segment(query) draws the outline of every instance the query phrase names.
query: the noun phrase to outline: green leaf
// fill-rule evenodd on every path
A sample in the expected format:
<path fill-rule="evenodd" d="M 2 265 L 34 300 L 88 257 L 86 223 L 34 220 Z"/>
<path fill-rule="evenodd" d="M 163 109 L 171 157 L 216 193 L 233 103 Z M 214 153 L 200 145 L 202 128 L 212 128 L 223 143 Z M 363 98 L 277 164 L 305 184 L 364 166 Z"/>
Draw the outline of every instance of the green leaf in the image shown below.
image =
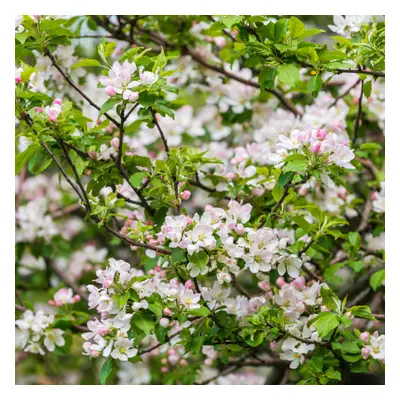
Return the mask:
<path fill-rule="evenodd" d="M 147 172 L 138 172 L 134 174 L 129 178 L 129 180 L 130 184 L 134 187 L 136 188 L 141 186 L 143 178 L 148 175 Z"/>
<path fill-rule="evenodd" d="M 197 253 L 193 253 L 192 255 L 188 254 L 188 257 L 189 261 L 196 265 L 201 269 L 202 269 L 207 265 L 209 258 L 206 252 L 205 251 L 201 251 Z"/>
<path fill-rule="evenodd" d="M 15 174 L 17 175 L 21 170 L 24 166 L 38 150 L 39 145 L 33 144 L 27 148 L 27 149 L 22 152 L 17 154 L 15 158 Z"/>
<path fill-rule="evenodd" d="M 278 183 L 278 187 L 280 188 L 284 188 L 285 185 L 291 182 L 292 178 L 293 178 L 294 174 L 293 172 L 285 172 L 279 176 Z"/>
<path fill-rule="evenodd" d="M 274 41 L 275 43 L 280 42 L 280 41 L 284 36 L 286 33 L 288 29 L 288 20 L 284 18 L 281 18 L 283 19 L 279 19 L 275 24 L 274 35 Z M 290 20 L 289 23 L 290 25 Z"/>
<path fill-rule="evenodd" d="M 305 26 L 304 25 L 299 19 L 293 16 L 289 19 L 288 25 L 290 36 L 293 39 L 297 38 L 303 34 L 305 30 Z"/>
<path fill-rule="evenodd" d="M 278 78 L 280 82 L 289 86 L 293 88 L 297 87 L 298 84 L 300 79 L 299 68 L 293 64 L 285 64 L 283 65 L 279 65 L 277 69 L 277 72 Z"/>
<path fill-rule="evenodd" d="M 137 311 L 133 316 L 131 320 L 131 322 L 148 335 L 149 334 L 151 334 L 155 327 L 153 319 L 150 313 L 149 312 L 141 311 Z"/>
<path fill-rule="evenodd" d="M 340 310 L 341 302 L 338 297 L 331 289 L 327 289 L 323 287 L 321 287 L 320 292 L 322 299 L 324 305 L 330 309 L 339 312 Z"/>
<path fill-rule="evenodd" d="M 137 130 L 143 122 L 145 122 L 147 121 L 142 119 L 138 119 L 136 120 L 124 129 L 124 131 L 127 135 L 128 134 Z"/>
<path fill-rule="evenodd" d="M 341 379 L 341 375 L 340 371 L 337 371 L 332 368 L 334 367 L 331 367 L 325 372 L 325 376 L 329 378 L 329 379 L 336 380 L 340 381 Z"/>
<path fill-rule="evenodd" d="M 49 155 L 46 150 L 42 149 L 38 149 L 38 150 L 32 157 L 29 161 L 28 164 L 28 168 L 30 172 L 36 175 L 42 172 L 49 167 L 52 162 L 52 158 Z"/>
<path fill-rule="evenodd" d="M 294 172 L 305 172 L 308 168 L 308 162 L 303 160 L 294 160 L 296 161 L 289 162 L 285 167 L 285 172 L 293 171 Z"/>
<path fill-rule="evenodd" d="M 200 306 L 200 308 L 193 309 L 189 309 L 188 312 L 191 315 L 195 316 L 199 316 L 204 317 L 210 315 L 210 311 L 207 307 L 203 306 Z"/>
<path fill-rule="evenodd" d="M 99 376 L 100 383 L 103 385 L 106 384 L 106 381 L 108 377 L 111 373 L 113 368 L 113 360 L 112 358 L 108 358 L 103 365 L 100 371 Z"/>
<path fill-rule="evenodd" d="M 376 272 L 371 276 L 369 281 L 371 288 L 375 291 L 380 287 L 385 278 L 385 270 L 383 269 Z"/>
<path fill-rule="evenodd" d="M 350 48 L 354 47 L 353 46 L 350 40 L 342 36 L 331 36 L 331 38 L 338 42 L 343 44 L 349 47 Z"/>
<path fill-rule="evenodd" d="M 227 28 L 231 29 L 233 25 L 239 23 L 243 18 L 243 16 L 239 16 L 232 15 L 228 16 L 223 16 L 220 18 Z"/>
<path fill-rule="evenodd" d="M 173 251 L 172 252 L 171 257 L 173 262 L 176 263 L 180 263 L 186 261 L 186 251 L 182 249 L 176 248 L 171 250 Z"/>
<path fill-rule="evenodd" d="M 113 108 L 116 103 L 118 103 L 118 99 L 117 99 L 113 97 L 111 98 L 109 98 L 102 106 L 99 113 L 99 117 L 105 113 Z"/>
<path fill-rule="evenodd" d="M 375 318 L 371 315 L 371 311 L 369 306 L 363 306 L 354 306 L 348 309 L 347 311 L 351 313 L 353 316 L 362 318 L 364 319 L 375 320 Z"/>
<path fill-rule="evenodd" d="M 307 89 L 312 93 L 313 97 L 317 97 L 322 87 L 322 79 L 320 75 L 315 75 L 317 76 L 311 76 L 307 84 Z"/>
<path fill-rule="evenodd" d="M 311 225 L 304 217 L 300 216 L 295 216 L 293 217 L 292 218 L 293 223 L 294 222 L 303 229 L 305 233 L 308 233 L 311 229 Z"/>
<path fill-rule="evenodd" d="M 275 82 L 276 73 L 276 69 L 269 68 L 266 68 L 262 69 L 259 75 L 259 79 L 260 89 L 263 90 L 271 90 L 274 88 Z"/>
<path fill-rule="evenodd" d="M 340 320 L 338 316 L 328 312 L 322 312 L 314 319 L 312 323 L 316 328 L 320 337 L 324 338 L 330 334 L 340 323 Z"/>
<path fill-rule="evenodd" d="M 298 40 L 300 41 L 307 37 L 315 35 L 321 33 L 325 32 L 325 30 L 321 29 L 313 28 L 308 30 L 307 30 L 302 33 L 302 34 L 298 36 Z"/>
<path fill-rule="evenodd" d="M 361 238 L 358 232 L 349 232 L 348 234 L 348 238 L 351 245 L 357 249 L 358 249 L 360 244 Z"/>
<path fill-rule="evenodd" d="M 102 67 L 102 66 L 99 61 L 92 59 L 85 59 L 78 61 L 78 62 L 71 66 L 71 68 L 90 67 Z"/>
<path fill-rule="evenodd" d="M 372 86 L 372 81 L 366 81 L 368 82 L 364 82 L 363 88 L 363 92 L 366 98 L 369 98 L 371 96 Z"/>

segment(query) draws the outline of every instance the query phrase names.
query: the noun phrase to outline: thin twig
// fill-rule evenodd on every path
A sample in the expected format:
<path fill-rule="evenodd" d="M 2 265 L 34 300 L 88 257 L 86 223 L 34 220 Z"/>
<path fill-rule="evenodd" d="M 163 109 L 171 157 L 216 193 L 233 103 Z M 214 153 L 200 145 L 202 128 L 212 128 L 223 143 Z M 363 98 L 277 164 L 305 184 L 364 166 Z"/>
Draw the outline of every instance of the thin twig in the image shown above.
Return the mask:
<path fill-rule="evenodd" d="M 333 107 L 337 104 L 339 100 L 343 98 L 354 88 L 360 83 L 361 79 L 359 79 L 350 87 L 342 94 L 338 96 L 335 100 L 328 108 L 332 108 Z"/>
<path fill-rule="evenodd" d="M 353 142 L 355 143 L 356 140 L 358 136 L 358 131 L 360 126 L 362 111 L 362 105 L 363 93 L 364 81 L 361 81 L 361 87 L 359 99 L 358 104 L 358 110 L 357 115 L 354 126 L 354 131 Z"/>
<path fill-rule="evenodd" d="M 53 65 L 60 73 L 70 85 L 71 86 L 85 99 L 88 103 L 99 111 L 102 109 L 90 99 L 80 88 L 76 85 L 62 68 L 58 65 L 56 60 L 54 56 L 50 53 L 48 49 L 46 48 L 44 52 L 44 53 L 51 61 Z M 117 121 L 107 113 L 104 113 L 105 116 L 118 127 L 120 126 L 120 123 Z"/>

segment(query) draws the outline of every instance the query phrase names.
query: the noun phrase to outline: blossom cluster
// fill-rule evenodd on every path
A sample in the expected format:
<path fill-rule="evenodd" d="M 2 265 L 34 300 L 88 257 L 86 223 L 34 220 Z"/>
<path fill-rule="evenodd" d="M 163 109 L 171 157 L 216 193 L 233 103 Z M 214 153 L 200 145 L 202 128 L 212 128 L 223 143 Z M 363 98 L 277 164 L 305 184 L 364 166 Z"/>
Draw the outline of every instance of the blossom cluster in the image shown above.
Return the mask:
<path fill-rule="evenodd" d="M 23 319 L 16 320 L 15 323 L 17 327 L 16 332 L 16 347 L 22 349 L 27 352 L 43 355 L 45 354 L 45 349 L 50 352 L 53 352 L 57 346 L 61 347 L 65 345 L 65 340 L 63 336 L 64 332 L 58 328 L 52 328 L 51 326 L 54 320 L 54 315 L 48 314 L 41 310 L 38 310 L 35 314 L 30 310 L 26 310 L 23 315 Z"/>
<path fill-rule="evenodd" d="M 196 213 L 192 218 L 182 215 L 176 217 L 168 216 L 157 237 L 160 244 L 167 244 L 170 249 L 178 248 L 186 249 L 189 255 L 205 250 L 209 253 L 211 261 L 209 265 L 199 266 L 192 262 L 188 263 L 187 267 L 192 277 L 206 274 L 220 265 L 224 266 L 218 274 L 218 279 L 224 282 L 230 282 L 231 278 L 230 274 L 238 274 L 241 270 L 241 259 L 244 263 L 244 269 L 248 269 L 255 274 L 259 272 L 269 272 L 272 268 L 277 269 L 280 275 L 287 273 L 294 278 L 298 276 L 302 261 L 298 256 L 287 251 L 287 247 L 294 241 L 293 231 L 265 228 L 256 229 L 244 226 L 251 218 L 252 204 L 241 204 L 234 200 L 230 200 L 227 211 L 210 205 L 206 206 L 205 211 L 201 217 Z M 217 239 L 221 244 L 217 247 Z"/>

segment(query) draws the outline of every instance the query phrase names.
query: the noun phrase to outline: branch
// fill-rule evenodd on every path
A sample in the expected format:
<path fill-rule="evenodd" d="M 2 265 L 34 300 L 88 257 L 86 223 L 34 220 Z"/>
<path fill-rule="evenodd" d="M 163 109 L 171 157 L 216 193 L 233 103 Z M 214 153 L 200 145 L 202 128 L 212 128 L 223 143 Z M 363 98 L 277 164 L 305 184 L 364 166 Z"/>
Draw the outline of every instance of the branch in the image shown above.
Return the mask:
<path fill-rule="evenodd" d="M 55 57 L 51 54 L 47 48 L 46 48 L 44 52 L 45 55 L 48 56 L 51 61 L 53 65 L 73 88 L 85 99 L 88 103 L 99 111 L 102 109 L 92 101 L 70 78 L 67 74 L 57 63 Z M 105 116 L 118 127 L 120 126 L 120 123 L 118 122 L 112 117 L 107 113 L 104 113 Z"/>
<path fill-rule="evenodd" d="M 354 88 L 360 83 L 361 79 L 358 79 L 354 84 L 345 91 L 342 95 L 338 96 L 335 100 L 328 108 L 332 108 L 333 107 L 337 104 L 339 100 L 343 98 Z"/>
<path fill-rule="evenodd" d="M 355 143 L 356 140 L 358 136 L 358 132 L 361 120 L 362 110 L 363 89 L 364 85 L 364 81 L 361 81 L 361 88 L 358 105 L 358 110 L 357 115 L 354 126 L 354 131 L 353 142 Z"/>

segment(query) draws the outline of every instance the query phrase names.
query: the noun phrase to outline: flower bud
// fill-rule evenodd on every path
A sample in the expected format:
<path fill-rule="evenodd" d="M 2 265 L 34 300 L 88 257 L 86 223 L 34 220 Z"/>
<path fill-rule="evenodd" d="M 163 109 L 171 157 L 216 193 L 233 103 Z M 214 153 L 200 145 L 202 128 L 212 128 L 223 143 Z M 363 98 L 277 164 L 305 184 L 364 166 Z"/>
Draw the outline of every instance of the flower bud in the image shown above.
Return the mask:
<path fill-rule="evenodd" d="M 73 296 L 73 299 L 75 303 L 80 301 L 81 299 L 80 295 L 77 294 Z"/>
<path fill-rule="evenodd" d="M 92 159 L 96 159 L 97 157 L 97 153 L 95 151 L 91 150 L 88 151 L 88 156 Z"/>
<path fill-rule="evenodd" d="M 60 98 L 56 98 L 55 100 L 54 98 L 53 104 L 57 105 L 61 105 L 62 101 L 62 99 Z"/>
<path fill-rule="evenodd" d="M 183 200 L 188 200 L 191 196 L 191 192 L 189 190 L 185 190 L 181 193 L 180 193 L 179 197 Z"/>
<path fill-rule="evenodd" d="M 167 316 L 172 316 L 173 313 L 172 312 L 169 308 L 164 308 L 163 310 L 163 314 Z"/>
<path fill-rule="evenodd" d="M 186 280 L 185 287 L 187 289 L 194 289 L 195 287 L 195 286 L 192 280 L 188 280 L 187 282 Z"/>
<path fill-rule="evenodd" d="M 362 332 L 360 335 L 360 339 L 361 339 L 363 343 L 367 343 L 369 340 L 370 335 L 369 332 Z"/>
<path fill-rule="evenodd" d="M 53 300 L 49 300 L 48 303 L 48 305 L 53 306 L 55 306 L 55 301 Z"/>
<path fill-rule="evenodd" d="M 300 276 L 296 278 L 293 282 L 294 287 L 297 289 L 302 289 L 304 287 L 305 283 L 305 278 L 302 276 Z"/>
<path fill-rule="evenodd" d="M 15 82 L 18 84 L 22 82 L 22 81 L 20 77 L 15 77 Z"/>
<path fill-rule="evenodd" d="M 361 351 L 362 358 L 365 360 L 366 359 L 367 359 L 370 353 L 370 349 L 367 347 L 363 347 Z"/>
<path fill-rule="evenodd" d="M 56 308 L 57 307 L 61 307 L 63 304 L 61 300 L 59 300 L 55 301 Z"/>
<path fill-rule="evenodd" d="M 166 367 L 162 367 L 161 370 L 162 373 L 164 373 L 168 372 L 168 368 Z"/>
<path fill-rule="evenodd" d="M 100 353 L 101 352 L 93 350 L 92 352 L 91 350 L 91 355 L 94 359 L 95 358 L 99 357 Z"/>
<path fill-rule="evenodd" d="M 276 281 L 276 285 L 281 288 L 282 286 L 286 284 L 286 283 L 285 279 L 281 276 L 279 277 L 278 277 Z"/>
<path fill-rule="evenodd" d="M 165 328 L 167 328 L 169 324 L 169 322 L 168 318 L 161 318 L 160 321 L 160 325 Z"/>
<path fill-rule="evenodd" d="M 118 149 L 120 144 L 120 139 L 118 137 L 114 137 L 110 142 L 110 143 L 114 149 Z"/>
<path fill-rule="evenodd" d="M 324 140 L 327 134 L 326 131 L 322 129 L 318 129 L 316 133 L 316 135 L 317 139 L 322 140 Z"/>
<path fill-rule="evenodd" d="M 242 224 L 238 224 L 235 228 L 235 232 L 239 235 L 243 235 L 245 230 L 244 226 Z"/>
<path fill-rule="evenodd" d="M 273 351 L 277 351 L 279 347 L 278 342 L 274 341 L 271 341 L 270 344 L 270 349 Z"/>
<path fill-rule="evenodd" d="M 317 141 L 310 145 L 310 146 L 309 150 L 314 153 L 319 153 L 321 148 L 321 142 Z"/>
<path fill-rule="evenodd" d="M 107 86 L 105 89 L 105 93 L 109 96 L 111 97 L 115 95 L 116 93 L 116 92 L 115 88 L 111 86 Z"/>

